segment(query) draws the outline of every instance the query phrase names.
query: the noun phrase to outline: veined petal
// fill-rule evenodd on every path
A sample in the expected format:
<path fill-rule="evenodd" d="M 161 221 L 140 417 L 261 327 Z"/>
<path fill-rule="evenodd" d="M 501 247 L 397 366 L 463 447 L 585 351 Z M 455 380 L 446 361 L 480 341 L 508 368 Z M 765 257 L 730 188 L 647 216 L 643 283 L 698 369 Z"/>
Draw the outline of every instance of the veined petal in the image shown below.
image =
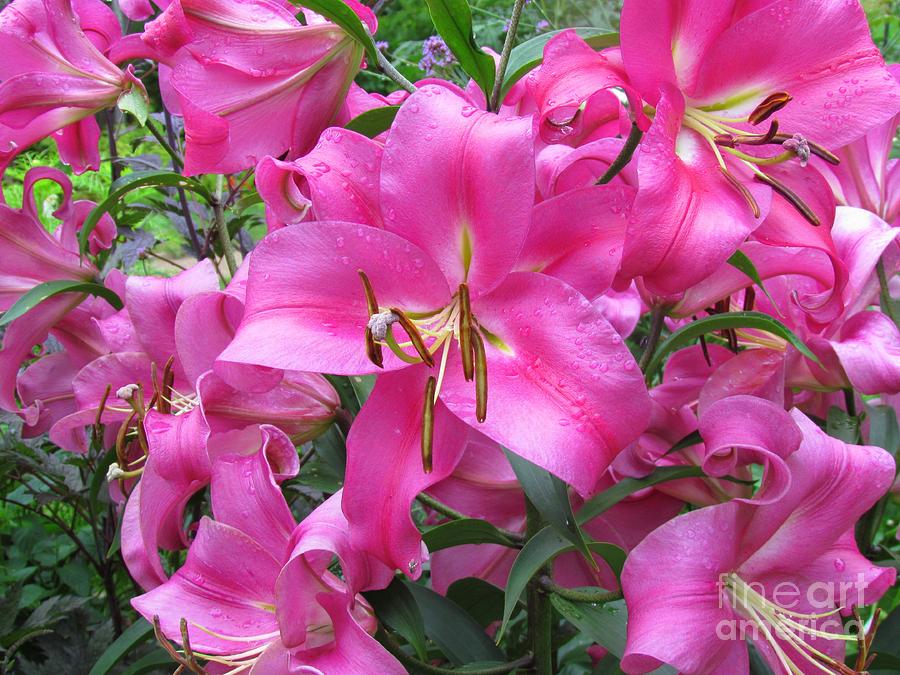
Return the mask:
<path fill-rule="evenodd" d="M 267 220 L 271 228 L 308 220 L 333 220 L 366 224 L 375 227 L 381 227 L 382 222 L 378 197 L 378 179 L 383 146 L 359 134 L 345 129 L 331 128 L 323 132 L 315 148 L 309 153 L 292 162 L 283 162 L 271 157 L 264 158 L 256 168 L 256 186 L 267 208 Z"/>
<path fill-rule="evenodd" d="M 854 389 L 863 394 L 891 394 L 900 392 L 900 332 L 892 320 L 878 311 L 862 311 L 852 316 L 843 324 L 838 338 L 831 341 L 831 346 L 837 354 L 844 371 Z"/>
<path fill-rule="evenodd" d="M 768 210 L 771 189 L 750 183 L 746 186 L 761 209 L 761 218 L 755 218 L 748 203 L 722 175 L 716 158 L 704 139 L 691 130 L 681 128 L 680 120 L 685 106 L 680 93 L 668 88 L 657 108 L 656 117 L 641 145 L 638 173 L 640 186 L 634 203 L 626 237 L 621 274 L 625 278 L 642 276 L 647 289 L 659 295 L 675 294 L 702 280 L 724 264 L 750 233 L 760 225 Z"/>
<path fill-rule="evenodd" d="M 560 477 L 585 496 L 618 452 L 641 433 L 649 418 L 649 400 L 641 374 L 620 336 L 587 300 L 563 282 L 539 273 L 513 273 L 493 293 L 473 301 L 474 319 L 488 332 L 484 342 L 487 355 L 488 409 L 486 422 L 477 423 L 474 387 L 464 380 L 459 359 L 450 357 L 441 397 L 454 414 L 499 443 Z"/>
<path fill-rule="evenodd" d="M 266 643 L 268 639 L 245 641 L 244 637 L 270 634 L 278 629 L 274 610 L 276 578 L 282 567 L 259 543 L 235 528 L 203 518 L 184 565 L 167 582 L 132 600 L 132 606 L 148 620 L 158 614 L 163 633 L 170 639 L 181 642 L 180 621 L 186 618 L 192 648 L 206 653 L 219 654 L 238 653 Z M 220 636 L 233 636 L 241 639 L 237 642 Z"/>
<path fill-rule="evenodd" d="M 423 396 L 429 371 L 425 366 L 413 366 L 402 371 L 380 375 L 371 395 L 355 420 L 347 440 L 347 467 L 343 500 L 343 510 L 350 524 L 351 540 L 354 547 L 376 557 L 387 565 L 416 579 L 421 573 L 424 547 L 419 533 L 410 516 L 410 507 L 416 495 L 451 474 L 462 455 L 466 438 L 466 427 L 439 402 L 434 409 L 433 468 L 429 474 L 423 471 L 422 445 Z"/>
<path fill-rule="evenodd" d="M 380 191 L 385 228 L 402 236 L 423 249 L 438 265 L 452 288 L 467 280 L 475 297 L 496 287 L 513 267 L 529 229 L 535 182 L 531 118 L 502 119 L 496 115 L 479 110 L 449 89 L 435 85 L 424 85 L 404 103 L 394 122 L 385 146 Z"/>
<path fill-rule="evenodd" d="M 234 527 L 249 536 L 258 543 L 277 561 L 287 561 L 291 534 L 296 526 L 296 522 L 275 479 L 267 454 L 269 444 L 279 444 L 283 447 L 294 448 L 289 439 L 275 427 L 264 425 L 259 430 L 260 445 L 255 449 L 249 448 L 248 454 L 217 454 L 213 463 L 210 481 L 210 492 L 213 514 L 217 522 Z"/>
<path fill-rule="evenodd" d="M 93 117 L 86 118 L 55 132 L 54 137 L 61 160 L 72 168 L 73 172 L 77 175 L 83 174 L 87 171 L 98 171 L 100 167 L 99 145 L 100 133 L 99 125 Z"/>
<path fill-rule="evenodd" d="M 561 279 L 586 296 L 593 297 L 607 290 L 618 272 L 627 223 L 626 217 L 635 192 L 627 186 L 594 186 L 570 191 L 537 204 L 533 212 L 533 222 L 516 267 L 517 270 L 539 272 Z"/>
<path fill-rule="evenodd" d="M 274 368 L 342 374 L 365 374 L 377 370 L 365 354 L 365 329 L 369 317 L 363 286 L 357 270 L 363 270 L 371 281 L 377 300 L 384 308 L 396 306 L 408 311 L 434 311 L 443 307 L 450 301 L 450 292 L 438 267 L 423 251 L 397 235 L 370 227 L 337 222 L 317 222 L 300 224 L 271 233 L 253 250 L 244 318 L 232 343 L 219 357 L 220 361 L 255 364 Z M 386 350 L 384 365 L 386 369 L 395 369 L 406 365 Z"/>

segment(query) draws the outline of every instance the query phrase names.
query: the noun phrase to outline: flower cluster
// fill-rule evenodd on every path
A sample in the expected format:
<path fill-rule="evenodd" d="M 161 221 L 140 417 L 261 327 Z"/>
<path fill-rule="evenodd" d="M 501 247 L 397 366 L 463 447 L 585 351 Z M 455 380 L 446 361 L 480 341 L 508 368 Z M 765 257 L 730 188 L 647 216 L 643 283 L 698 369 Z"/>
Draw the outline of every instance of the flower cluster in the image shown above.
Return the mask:
<path fill-rule="evenodd" d="M 99 0 L 15 0 L 0 15 L 0 78 L 0 168 L 35 141 L 51 135 L 74 173 L 99 168 L 97 110 L 146 105 L 146 90 L 129 62 L 157 64 L 164 106 L 184 120 L 184 177 L 254 170 L 254 188 L 264 203 L 268 232 L 229 274 L 209 256 L 170 278 L 100 272 L 92 258 L 115 245 L 116 225 L 89 202 L 73 200 L 70 179 L 53 167 L 30 169 L 20 209 L 0 203 L 0 309 L 9 311 L 0 359 L 0 405 L 23 418 L 23 435 L 42 435 L 73 454 L 114 449 L 109 488 L 122 514 L 120 551 L 142 593 L 131 601 L 185 669 L 234 673 L 403 673 L 410 655 L 391 637 L 375 640 L 379 620 L 366 593 L 387 588 L 398 573 L 442 593 L 467 576 L 511 588 L 521 545 L 534 539 L 532 473 L 561 484 L 582 541 L 611 544 L 627 553 L 623 569 L 599 549 L 565 551 L 544 565 L 543 594 L 592 586 L 623 597 L 629 613 L 621 670 L 640 674 L 668 664 L 685 673 L 749 673 L 749 643 L 778 674 L 863 672 L 876 616 L 848 633 L 840 618 L 878 600 L 895 582 L 896 570 L 873 563 L 870 539 L 855 537 L 853 528 L 888 493 L 895 478 L 894 458 L 874 442 L 860 411 L 900 405 L 900 320 L 892 294 L 900 267 L 900 199 L 891 147 L 900 112 L 900 86 L 873 43 L 858 2 L 626 0 L 618 45 L 597 49 L 570 29 L 548 35 L 540 64 L 506 87 L 493 108 L 480 87 L 430 79 L 390 95 L 369 94 L 352 82 L 365 58 L 364 45 L 341 25 L 277 0 L 182 0 L 120 3 L 144 30 L 123 37 L 112 11 Z M 299 520 L 282 490 L 304 465 L 297 450 L 336 425 L 347 444 L 343 487 Z M 447 519 L 481 519 L 506 542 L 477 538 L 430 552 L 422 531 Z M 55 181 L 64 193 L 53 235 L 41 223 L 32 189 L 41 180 Z M 363 112 L 398 105 L 391 127 L 366 135 L 344 126 Z M 436 35 L 424 45 L 422 67 L 430 73 L 456 59 Z M 335 386 L 378 376 L 357 413 Z M 19 297 L 49 281 L 70 283 L 21 315 Z M 851 436 L 829 437 L 825 421 L 838 412 L 855 424 Z M 370 34 L 377 28 L 370 9 L 347 0 Z M 856 667 L 844 665 L 847 644 L 859 645 Z M 174 569 L 160 551 L 187 551 Z M 222 223 L 223 257 L 234 253 Z M 34 351 L 52 337 L 62 349 Z"/>

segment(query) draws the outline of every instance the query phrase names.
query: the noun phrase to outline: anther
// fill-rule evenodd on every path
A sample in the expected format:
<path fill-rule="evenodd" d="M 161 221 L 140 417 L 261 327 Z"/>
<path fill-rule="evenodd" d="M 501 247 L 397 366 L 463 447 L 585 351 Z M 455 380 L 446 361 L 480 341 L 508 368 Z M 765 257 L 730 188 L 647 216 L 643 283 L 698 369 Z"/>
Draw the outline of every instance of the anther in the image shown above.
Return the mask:
<path fill-rule="evenodd" d="M 800 134 L 795 133 L 792 137 L 787 139 L 782 142 L 782 146 L 787 150 L 792 151 L 798 157 L 801 167 L 806 167 L 810 157 L 811 150 L 808 141 Z"/>
<path fill-rule="evenodd" d="M 743 311 L 752 311 L 754 307 L 755 301 L 755 291 L 752 286 L 748 286 L 745 290 L 744 294 L 743 303 Z"/>
<path fill-rule="evenodd" d="M 469 292 L 467 284 L 463 283 L 459 285 L 459 322 L 458 331 L 460 350 L 465 381 L 471 381 L 474 376 L 474 356 L 471 336 L 473 326 Z"/>
<path fill-rule="evenodd" d="M 406 333 L 419 356 L 429 367 L 434 366 L 434 361 L 432 356 L 425 344 L 415 324 L 398 308 L 391 308 L 391 312 L 397 317 L 397 321 Z"/>
<path fill-rule="evenodd" d="M 368 326 L 365 331 L 365 343 L 367 356 L 371 362 L 379 368 L 383 368 L 383 357 L 381 345 L 376 342 L 371 329 Z M 367 276 L 363 270 L 359 269 L 358 272 L 362 282 L 370 321 L 372 316 L 379 313 L 379 309 L 372 286 Z"/>
<path fill-rule="evenodd" d="M 761 172 L 754 173 L 755 179 L 768 185 L 784 198 L 809 222 L 814 226 L 818 226 L 822 223 L 818 217 L 807 204 L 803 201 L 801 197 L 788 187 L 779 181 Z"/>
<path fill-rule="evenodd" d="M 163 370 L 162 387 L 159 398 L 158 405 L 158 409 L 162 410 L 164 402 L 170 413 L 171 411 L 171 404 L 174 381 L 175 376 L 173 367 L 175 355 L 171 355 L 167 361 Z"/>
<path fill-rule="evenodd" d="M 474 363 L 476 390 L 476 418 L 481 424 L 486 420 L 487 410 L 487 397 L 488 393 L 487 370 L 486 355 L 483 341 L 477 329 L 473 326 L 471 330 L 471 339 L 474 355 Z"/>
<path fill-rule="evenodd" d="M 776 92 L 768 96 L 761 102 L 757 106 L 748 117 L 749 122 L 754 125 L 761 123 L 786 106 L 793 98 L 786 92 L 780 92 Z"/>
<path fill-rule="evenodd" d="M 422 441 L 421 445 L 423 470 L 426 473 L 431 473 L 433 466 L 433 445 L 434 423 L 434 412 L 436 384 L 436 379 L 433 377 L 429 377 L 426 384 L 424 398 Z"/>
<path fill-rule="evenodd" d="M 777 119 L 773 119 L 768 130 L 765 134 L 747 135 L 736 137 L 736 144 L 751 145 L 766 145 L 773 142 L 776 138 L 779 125 Z"/>
<path fill-rule="evenodd" d="M 725 168 L 720 166 L 720 170 L 733 188 L 742 196 L 749 206 L 755 218 L 759 218 L 761 214 L 760 208 L 754 197 L 744 184 L 739 181 L 734 175 Z"/>

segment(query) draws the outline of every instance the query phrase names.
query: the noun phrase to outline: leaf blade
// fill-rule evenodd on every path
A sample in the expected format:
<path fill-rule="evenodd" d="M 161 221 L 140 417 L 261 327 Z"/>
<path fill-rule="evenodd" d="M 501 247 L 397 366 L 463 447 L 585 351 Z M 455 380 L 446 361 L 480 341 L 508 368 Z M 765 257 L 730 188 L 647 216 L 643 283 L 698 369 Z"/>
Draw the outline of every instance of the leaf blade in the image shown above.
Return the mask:
<path fill-rule="evenodd" d="M 494 59 L 480 49 L 475 40 L 474 35 L 471 8 L 466 0 L 426 0 L 433 24 L 438 32 L 454 55 L 465 72 L 475 80 L 484 92 L 487 99 L 490 97 L 496 76 L 496 68 Z"/>
<path fill-rule="evenodd" d="M 81 293 L 102 297 L 117 310 L 123 309 L 123 302 L 115 292 L 98 283 L 72 280 L 57 280 L 39 284 L 22 295 L 0 318 L 0 326 L 4 326 L 21 317 L 45 301 L 64 293 Z"/>

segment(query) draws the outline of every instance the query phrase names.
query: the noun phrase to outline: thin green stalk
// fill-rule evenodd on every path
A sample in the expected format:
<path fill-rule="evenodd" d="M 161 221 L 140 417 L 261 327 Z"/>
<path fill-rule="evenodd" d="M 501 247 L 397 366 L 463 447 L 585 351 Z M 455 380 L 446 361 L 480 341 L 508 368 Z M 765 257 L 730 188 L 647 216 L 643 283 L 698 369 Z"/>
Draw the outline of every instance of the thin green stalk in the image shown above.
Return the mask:
<path fill-rule="evenodd" d="M 880 287 L 880 303 L 882 311 L 900 328 L 900 318 L 895 311 L 894 302 L 890 295 L 889 284 L 886 274 L 882 257 L 876 264 L 876 269 Z"/>
<path fill-rule="evenodd" d="M 632 122 L 632 126 L 628 136 L 619 154 L 603 175 L 598 179 L 597 184 L 601 185 L 609 183 L 630 161 L 643 136 L 643 133 L 636 123 Z"/>
<path fill-rule="evenodd" d="M 543 576 L 539 578 L 541 587 L 546 591 L 575 602 L 601 604 L 621 599 L 623 594 L 619 591 L 606 591 L 599 589 L 595 590 L 591 589 L 572 589 L 561 586 L 557 584 L 548 576 Z"/>
<path fill-rule="evenodd" d="M 212 204 L 215 218 L 215 225 L 224 256 L 230 275 L 233 277 L 237 269 L 237 265 L 235 257 L 234 250 L 224 217 L 224 210 L 222 198 L 224 178 L 221 174 L 217 176 L 217 185 L 216 196 Z"/>
<path fill-rule="evenodd" d="M 540 576 L 549 576 L 552 567 L 548 562 L 529 583 L 527 590 L 527 610 L 528 636 L 534 656 L 533 668 L 537 675 L 552 675 L 555 671 L 552 645 L 553 625 L 552 621 L 553 615 L 549 597 L 541 586 Z M 530 501 L 526 499 L 526 540 L 529 540 L 544 527 L 544 523 L 538 511 Z"/>
<path fill-rule="evenodd" d="M 176 170 L 181 171 L 184 165 L 183 161 L 176 150 L 170 144 L 161 130 L 157 128 L 152 119 L 148 118 L 145 125 L 157 141 L 169 155 Z"/>
<path fill-rule="evenodd" d="M 381 50 L 376 48 L 377 65 L 380 70 L 388 77 L 402 88 L 411 93 L 416 92 L 416 87 L 396 69 L 393 65 L 384 55 Z M 365 30 L 372 37 L 368 27 L 363 24 Z"/>
<path fill-rule="evenodd" d="M 500 97 L 503 87 L 503 83 L 511 52 L 514 45 L 520 19 L 526 0 L 515 0 L 504 44 L 502 50 L 497 70 L 496 76 L 489 103 L 489 110 L 494 111 L 498 110 L 500 103 Z"/>

